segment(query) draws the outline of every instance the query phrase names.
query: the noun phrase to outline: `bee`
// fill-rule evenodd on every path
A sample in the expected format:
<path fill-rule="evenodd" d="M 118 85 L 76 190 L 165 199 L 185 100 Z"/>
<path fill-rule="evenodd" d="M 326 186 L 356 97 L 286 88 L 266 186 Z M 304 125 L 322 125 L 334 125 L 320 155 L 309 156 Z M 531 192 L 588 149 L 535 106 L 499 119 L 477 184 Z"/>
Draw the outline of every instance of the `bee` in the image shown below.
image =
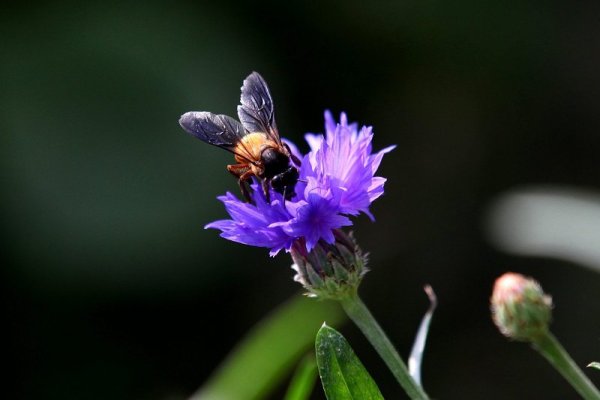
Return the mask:
<path fill-rule="evenodd" d="M 237 178 L 242 193 L 247 202 L 251 201 L 248 185 L 251 178 L 256 176 L 261 182 L 263 191 L 268 202 L 270 201 L 269 186 L 289 200 L 295 195 L 294 188 L 299 178 L 299 173 L 296 165 L 300 165 L 300 160 L 293 155 L 288 145 L 281 140 L 275 121 L 273 101 L 266 82 L 257 72 L 252 72 L 242 83 L 240 104 L 237 109 L 240 122 L 226 115 L 219 115 L 208 112 L 188 112 L 182 115 L 179 121 L 182 128 L 193 136 L 207 143 L 221 148 L 233 153 L 236 164 L 227 165 L 227 170 Z"/>

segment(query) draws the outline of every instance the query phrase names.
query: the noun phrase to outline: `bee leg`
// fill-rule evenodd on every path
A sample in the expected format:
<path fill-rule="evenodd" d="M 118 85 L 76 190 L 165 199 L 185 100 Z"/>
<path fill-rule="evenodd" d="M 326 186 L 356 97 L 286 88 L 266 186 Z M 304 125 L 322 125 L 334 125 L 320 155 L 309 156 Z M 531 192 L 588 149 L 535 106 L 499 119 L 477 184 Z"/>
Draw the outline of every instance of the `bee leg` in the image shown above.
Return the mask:
<path fill-rule="evenodd" d="M 253 203 L 252 199 L 250 196 L 249 190 L 246 181 L 240 180 L 238 181 L 239 185 L 239 186 L 243 196 L 248 203 Z"/>
<path fill-rule="evenodd" d="M 270 203 L 269 181 L 268 179 L 267 179 L 263 179 L 262 182 L 262 187 L 267 203 Z"/>
<path fill-rule="evenodd" d="M 254 174 L 249 168 L 247 164 L 237 164 L 233 165 L 228 165 L 227 170 L 233 175 L 238 178 L 238 183 L 241 190 L 243 196 L 247 202 L 252 202 L 252 201 L 248 187 L 247 182 Z"/>
<path fill-rule="evenodd" d="M 253 203 L 248 186 L 248 180 L 254 175 L 252 171 L 247 171 L 240 176 L 238 181 L 242 194 L 248 203 Z"/>
<path fill-rule="evenodd" d="M 238 178 L 239 178 L 243 175 L 248 172 L 250 168 L 247 164 L 236 164 L 232 165 L 227 165 L 227 170 L 233 175 Z"/>
<path fill-rule="evenodd" d="M 292 153 L 288 144 L 287 143 L 283 143 L 284 146 L 287 150 L 294 164 L 298 165 L 296 166 L 301 166 L 301 161 L 297 156 Z"/>

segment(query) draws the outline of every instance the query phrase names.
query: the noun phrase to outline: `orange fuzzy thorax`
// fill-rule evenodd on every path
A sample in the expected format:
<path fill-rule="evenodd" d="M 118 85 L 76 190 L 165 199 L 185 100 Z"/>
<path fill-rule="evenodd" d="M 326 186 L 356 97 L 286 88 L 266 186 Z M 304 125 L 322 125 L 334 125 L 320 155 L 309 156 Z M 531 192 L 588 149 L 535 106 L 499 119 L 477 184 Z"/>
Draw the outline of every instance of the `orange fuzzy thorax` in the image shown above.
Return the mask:
<path fill-rule="evenodd" d="M 235 147 L 236 154 L 235 158 L 238 163 L 247 163 L 249 160 L 258 166 L 262 166 L 262 152 L 267 148 L 278 148 L 277 144 L 272 140 L 268 138 L 266 134 L 261 132 L 246 134 Z"/>

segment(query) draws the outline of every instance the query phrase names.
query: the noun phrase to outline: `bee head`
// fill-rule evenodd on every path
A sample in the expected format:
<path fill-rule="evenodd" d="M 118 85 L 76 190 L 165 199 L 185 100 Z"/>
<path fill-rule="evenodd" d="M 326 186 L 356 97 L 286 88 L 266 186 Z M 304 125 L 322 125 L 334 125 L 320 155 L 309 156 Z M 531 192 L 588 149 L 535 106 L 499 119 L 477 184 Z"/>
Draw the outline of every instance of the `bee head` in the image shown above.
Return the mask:
<path fill-rule="evenodd" d="M 279 193 L 284 194 L 286 200 L 290 200 L 295 194 L 294 188 L 299 178 L 299 173 L 296 167 L 290 165 L 286 170 L 281 173 L 274 176 L 271 181 L 271 185 L 275 191 Z"/>
<path fill-rule="evenodd" d="M 288 156 L 284 153 L 275 148 L 269 147 L 262 151 L 261 157 L 264 167 L 264 176 L 267 178 L 272 178 L 288 169 L 290 164 L 290 160 Z"/>

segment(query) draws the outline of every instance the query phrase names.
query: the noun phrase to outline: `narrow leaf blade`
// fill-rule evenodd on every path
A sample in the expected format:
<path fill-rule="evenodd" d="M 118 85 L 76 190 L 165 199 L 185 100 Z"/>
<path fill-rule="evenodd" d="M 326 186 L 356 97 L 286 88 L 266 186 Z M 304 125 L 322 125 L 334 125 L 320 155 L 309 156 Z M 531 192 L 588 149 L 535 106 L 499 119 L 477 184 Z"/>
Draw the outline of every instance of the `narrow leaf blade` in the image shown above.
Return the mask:
<path fill-rule="evenodd" d="M 375 400 L 384 399 L 377 386 L 344 337 L 334 329 L 324 324 L 316 335 L 316 355 L 318 368 L 324 390 L 328 400 L 353 400 L 368 399 Z"/>
<path fill-rule="evenodd" d="M 307 400 L 311 394 L 316 380 L 317 372 L 317 364 L 313 354 L 303 359 L 296 370 L 288 387 L 284 400 Z"/>
<path fill-rule="evenodd" d="M 412 378 L 422 387 L 421 378 L 421 370 L 424 351 L 431 321 L 434 312 L 437 305 L 437 298 L 431 286 L 427 284 L 424 289 L 430 301 L 430 305 L 420 324 L 418 332 L 414 342 L 408 362 L 409 372 Z"/>

